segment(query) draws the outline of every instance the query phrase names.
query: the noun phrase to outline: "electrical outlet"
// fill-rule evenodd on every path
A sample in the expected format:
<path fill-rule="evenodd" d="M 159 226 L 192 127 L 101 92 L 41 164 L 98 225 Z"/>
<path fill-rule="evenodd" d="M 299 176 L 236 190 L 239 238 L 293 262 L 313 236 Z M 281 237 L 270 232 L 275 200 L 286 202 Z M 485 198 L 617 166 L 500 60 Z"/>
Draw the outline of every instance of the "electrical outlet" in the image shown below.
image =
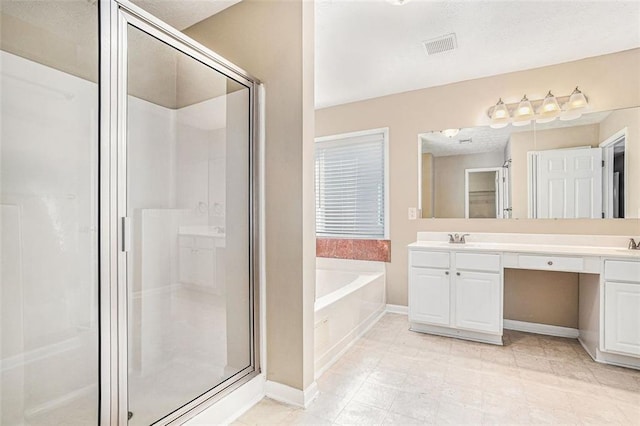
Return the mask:
<path fill-rule="evenodd" d="M 413 207 L 410 207 L 408 210 L 408 219 L 411 220 L 416 220 L 417 218 L 417 208 Z"/>

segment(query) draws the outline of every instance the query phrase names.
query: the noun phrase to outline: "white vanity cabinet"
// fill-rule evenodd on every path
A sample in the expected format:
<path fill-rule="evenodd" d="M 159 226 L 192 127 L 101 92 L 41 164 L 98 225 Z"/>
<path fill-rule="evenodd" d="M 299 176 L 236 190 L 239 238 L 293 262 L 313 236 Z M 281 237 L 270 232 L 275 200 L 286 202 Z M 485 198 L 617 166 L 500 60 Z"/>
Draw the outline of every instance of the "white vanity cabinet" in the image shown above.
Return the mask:
<path fill-rule="evenodd" d="M 595 361 L 640 369 L 640 251 L 624 249 L 629 240 L 622 236 L 518 234 L 475 234 L 464 243 L 457 244 L 447 243 L 449 234 L 438 232 L 419 232 L 417 241 L 408 245 L 409 255 L 409 317 L 410 329 L 415 331 L 502 345 L 503 328 L 563 337 L 576 338 Z M 578 309 L 577 328 L 573 328 L 515 320 L 503 319 L 504 269 L 510 269 L 567 272 L 577 274 L 579 289 L 577 300 Z"/>
<path fill-rule="evenodd" d="M 409 320 L 417 322 L 448 326 L 450 322 L 450 273 L 448 270 L 418 267 L 413 267 L 410 271 L 410 278 L 411 286 L 409 290 L 411 295 L 410 299 L 413 303 L 409 303 Z"/>
<path fill-rule="evenodd" d="M 501 276 L 497 273 L 458 271 L 455 280 L 455 327 L 462 329 L 476 331 L 502 334 L 502 297 Z"/>
<path fill-rule="evenodd" d="M 502 328 L 502 275 L 499 254 L 476 253 L 448 251 L 428 251 L 415 249 L 410 251 L 409 262 L 409 319 L 412 330 L 446 335 L 501 344 Z"/>
<path fill-rule="evenodd" d="M 631 356 L 640 356 L 640 262 L 636 261 L 614 260 L 606 260 L 604 265 L 603 300 L 603 333 L 604 337 L 601 350 Z"/>

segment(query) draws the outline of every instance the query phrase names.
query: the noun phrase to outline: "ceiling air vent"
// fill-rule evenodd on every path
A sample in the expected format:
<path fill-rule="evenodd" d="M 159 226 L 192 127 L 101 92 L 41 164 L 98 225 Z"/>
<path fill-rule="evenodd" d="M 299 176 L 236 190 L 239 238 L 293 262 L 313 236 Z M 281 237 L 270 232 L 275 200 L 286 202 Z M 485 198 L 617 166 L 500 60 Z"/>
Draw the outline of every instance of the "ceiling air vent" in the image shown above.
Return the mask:
<path fill-rule="evenodd" d="M 457 46 L 456 37 L 455 32 L 450 34 L 444 35 L 430 40 L 424 41 L 423 44 L 425 47 L 428 56 L 448 51 L 454 50 Z"/>

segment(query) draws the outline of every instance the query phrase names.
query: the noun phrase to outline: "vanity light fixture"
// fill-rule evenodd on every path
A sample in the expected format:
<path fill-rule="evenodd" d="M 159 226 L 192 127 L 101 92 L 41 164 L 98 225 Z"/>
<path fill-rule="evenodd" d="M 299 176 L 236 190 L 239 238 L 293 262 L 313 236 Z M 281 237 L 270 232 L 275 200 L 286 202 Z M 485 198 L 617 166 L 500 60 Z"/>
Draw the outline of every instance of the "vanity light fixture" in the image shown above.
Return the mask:
<path fill-rule="evenodd" d="M 570 95 L 561 97 L 554 96 L 550 90 L 544 99 L 530 100 L 525 94 L 519 103 L 505 104 L 500 97 L 497 103 L 488 109 L 487 114 L 491 120 L 490 127 L 498 129 L 506 126 L 510 123 L 516 126 L 523 126 L 528 124 L 535 119 L 539 124 L 550 122 L 558 118 L 561 120 L 572 120 L 580 117 L 584 111 L 588 106 L 588 98 L 576 87 Z"/>
<path fill-rule="evenodd" d="M 576 87 L 569 97 L 568 101 L 563 105 L 563 112 L 560 116 L 560 120 L 565 121 L 576 119 L 582 116 L 582 112 L 587 108 L 588 102 L 585 95 Z"/>
<path fill-rule="evenodd" d="M 561 110 L 556 97 L 552 94 L 550 90 L 544 99 L 539 111 L 539 116 L 536 120 L 537 123 L 545 123 L 550 122 L 554 120 L 561 114 Z"/>
<path fill-rule="evenodd" d="M 522 126 L 530 124 L 531 120 L 534 116 L 534 111 L 533 107 L 531 103 L 525 94 L 518 105 L 518 106 L 514 113 L 512 125 L 517 126 Z"/>
<path fill-rule="evenodd" d="M 453 138 L 454 137 L 459 133 L 460 129 L 456 128 L 449 128 L 451 129 L 446 129 L 441 131 L 441 133 L 445 136 L 449 138 Z"/>
<path fill-rule="evenodd" d="M 500 97 L 494 108 L 493 106 L 493 111 L 491 115 L 491 123 L 490 127 L 497 129 L 505 127 L 509 124 L 510 120 L 510 115 L 509 111 L 507 107 L 504 103 Z"/>

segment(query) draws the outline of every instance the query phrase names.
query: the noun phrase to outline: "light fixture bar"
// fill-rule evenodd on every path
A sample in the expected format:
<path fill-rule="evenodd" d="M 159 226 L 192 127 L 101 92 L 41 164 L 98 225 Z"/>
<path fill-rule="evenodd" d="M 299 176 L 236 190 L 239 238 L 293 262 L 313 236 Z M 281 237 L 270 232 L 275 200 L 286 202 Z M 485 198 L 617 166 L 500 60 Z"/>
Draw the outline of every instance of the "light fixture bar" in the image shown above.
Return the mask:
<path fill-rule="evenodd" d="M 536 122 L 541 123 L 552 121 L 559 117 L 562 120 L 569 120 L 581 117 L 583 111 L 588 105 L 588 98 L 576 87 L 570 95 L 556 97 L 549 91 L 544 99 L 528 99 L 526 95 L 518 102 L 505 104 L 501 99 L 487 110 L 487 115 L 491 120 L 491 127 L 496 128 L 504 127 L 509 124 L 520 125 L 529 124 L 530 120 L 536 120 Z M 531 110 L 528 109 L 530 104 Z"/>

